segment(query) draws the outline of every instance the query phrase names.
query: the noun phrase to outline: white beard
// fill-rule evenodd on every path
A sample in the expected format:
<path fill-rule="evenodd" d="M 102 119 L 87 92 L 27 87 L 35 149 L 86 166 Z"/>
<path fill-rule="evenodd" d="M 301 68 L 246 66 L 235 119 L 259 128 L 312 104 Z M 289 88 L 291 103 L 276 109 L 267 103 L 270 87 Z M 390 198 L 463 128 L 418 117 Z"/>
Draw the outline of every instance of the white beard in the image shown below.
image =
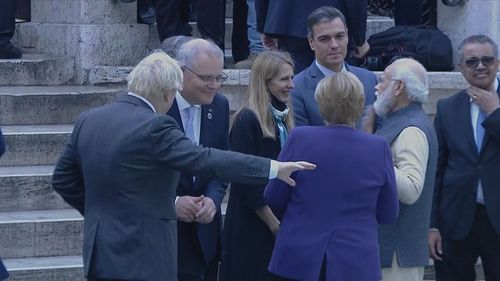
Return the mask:
<path fill-rule="evenodd" d="M 373 105 L 374 110 L 377 115 L 381 117 L 383 117 L 390 112 L 393 106 L 394 106 L 395 98 L 390 91 L 393 88 L 391 87 L 387 89 L 381 94 L 377 92 L 375 93 L 377 98 Z"/>

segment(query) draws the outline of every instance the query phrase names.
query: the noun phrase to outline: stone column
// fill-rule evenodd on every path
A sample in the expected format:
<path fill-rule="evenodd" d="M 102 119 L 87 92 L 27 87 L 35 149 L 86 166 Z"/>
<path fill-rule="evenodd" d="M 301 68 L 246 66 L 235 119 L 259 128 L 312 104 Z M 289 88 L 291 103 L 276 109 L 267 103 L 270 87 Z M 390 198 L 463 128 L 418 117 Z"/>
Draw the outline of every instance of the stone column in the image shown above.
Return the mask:
<path fill-rule="evenodd" d="M 438 26 L 450 39 L 453 45 L 455 69 L 457 69 L 457 50 L 460 43 L 468 36 L 476 34 L 482 34 L 487 35 L 493 39 L 496 43 L 500 45 L 500 0 L 465 0 L 463 5 L 452 7 L 448 7 L 438 0 Z"/>
<path fill-rule="evenodd" d="M 150 29 L 148 25 L 137 23 L 137 3 L 123 3 L 117 0 L 31 0 L 32 22 L 18 25 L 19 41 L 24 50 L 29 52 L 46 54 L 50 56 L 61 56 L 75 58 L 75 76 L 73 80 L 75 84 L 88 84 L 88 76 L 90 71 L 99 66 L 114 66 L 135 65 L 148 51 L 148 45 L 150 37 Z"/>

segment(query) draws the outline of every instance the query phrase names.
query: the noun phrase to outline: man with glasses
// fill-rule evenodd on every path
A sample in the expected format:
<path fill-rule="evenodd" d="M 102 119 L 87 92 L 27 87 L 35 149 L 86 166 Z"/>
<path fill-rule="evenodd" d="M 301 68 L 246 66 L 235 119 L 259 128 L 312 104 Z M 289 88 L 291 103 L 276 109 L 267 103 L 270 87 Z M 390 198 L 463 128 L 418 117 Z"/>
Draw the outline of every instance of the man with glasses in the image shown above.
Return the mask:
<path fill-rule="evenodd" d="M 458 50 L 459 66 L 462 74 L 469 84 L 468 88 L 450 97 L 440 100 L 437 105 L 437 111 L 434 123 L 438 139 L 439 148 L 438 161 L 429 235 L 429 244 L 430 256 L 435 260 L 436 280 L 461 280 L 468 281 L 476 280 L 475 267 L 478 257 L 481 257 L 486 280 L 500 280 L 500 205 L 500 104 L 499 100 L 500 90 L 497 74 L 499 65 L 497 44 L 489 37 L 482 35 L 475 35 L 467 38 L 462 42 Z"/>
<path fill-rule="evenodd" d="M 181 45 L 177 53 L 177 58 L 183 71 L 184 78 L 183 89 L 177 93 L 173 105 L 167 114 L 174 118 L 184 130 L 186 136 L 195 143 L 203 146 L 227 150 L 228 146 L 229 114 L 229 105 L 227 99 L 222 95 L 215 93 L 220 89 L 221 83 L 228 78 L 223 72 L 223 53 L 218 46 L 211 42 L 201 39 L 194 39 Z M 220 259 L 220 236 L 222 224 L 220 206 L 228 184 L 211 178 L 194 177 L 190 174 L 182 173 L 177 189 L 177 197 L 175 206 L 178 219 L 178 281 L 217 281 L 217 266 Z"/>

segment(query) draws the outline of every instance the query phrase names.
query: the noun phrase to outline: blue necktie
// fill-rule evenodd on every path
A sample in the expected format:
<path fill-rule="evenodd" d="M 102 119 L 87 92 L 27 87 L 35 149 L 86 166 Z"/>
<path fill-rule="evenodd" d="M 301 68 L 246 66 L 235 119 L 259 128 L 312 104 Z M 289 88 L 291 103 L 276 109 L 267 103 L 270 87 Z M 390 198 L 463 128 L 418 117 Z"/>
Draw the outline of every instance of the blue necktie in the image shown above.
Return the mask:
<path fill-rule="evenodd" d="M 483 126 L 481 124 L 485 119 L 485 113 L 480 108 L 479 112 L 476 125 L 476 144 L 478 151 L 478 153 L 481 149 L 481 148 L 483 141 L 485 131 Z"/>
<path fill-rule="evenodd" d="M 187 118 L 185 126 L 185 135 L 194 143 L 196 143 L 194 129 L 194 120 L 196 109 L 196 107 L 195 106 L 191 106 L 187 108 L 186 107 L 185 111 L 187 114 Z"/>

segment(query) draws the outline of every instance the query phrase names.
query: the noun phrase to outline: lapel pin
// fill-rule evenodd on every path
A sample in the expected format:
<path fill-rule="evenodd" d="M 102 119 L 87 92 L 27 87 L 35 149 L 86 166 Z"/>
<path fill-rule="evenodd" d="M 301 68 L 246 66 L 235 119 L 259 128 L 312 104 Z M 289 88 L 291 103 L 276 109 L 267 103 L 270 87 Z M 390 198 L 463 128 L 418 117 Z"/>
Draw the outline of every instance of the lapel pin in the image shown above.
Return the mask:
<path fill-rule="evenodd" d="M 209 119 L 213 119 L 211 118 L 213 117 L 211 112 L 208 112 L 207 114 L 207 118 Z"/>

